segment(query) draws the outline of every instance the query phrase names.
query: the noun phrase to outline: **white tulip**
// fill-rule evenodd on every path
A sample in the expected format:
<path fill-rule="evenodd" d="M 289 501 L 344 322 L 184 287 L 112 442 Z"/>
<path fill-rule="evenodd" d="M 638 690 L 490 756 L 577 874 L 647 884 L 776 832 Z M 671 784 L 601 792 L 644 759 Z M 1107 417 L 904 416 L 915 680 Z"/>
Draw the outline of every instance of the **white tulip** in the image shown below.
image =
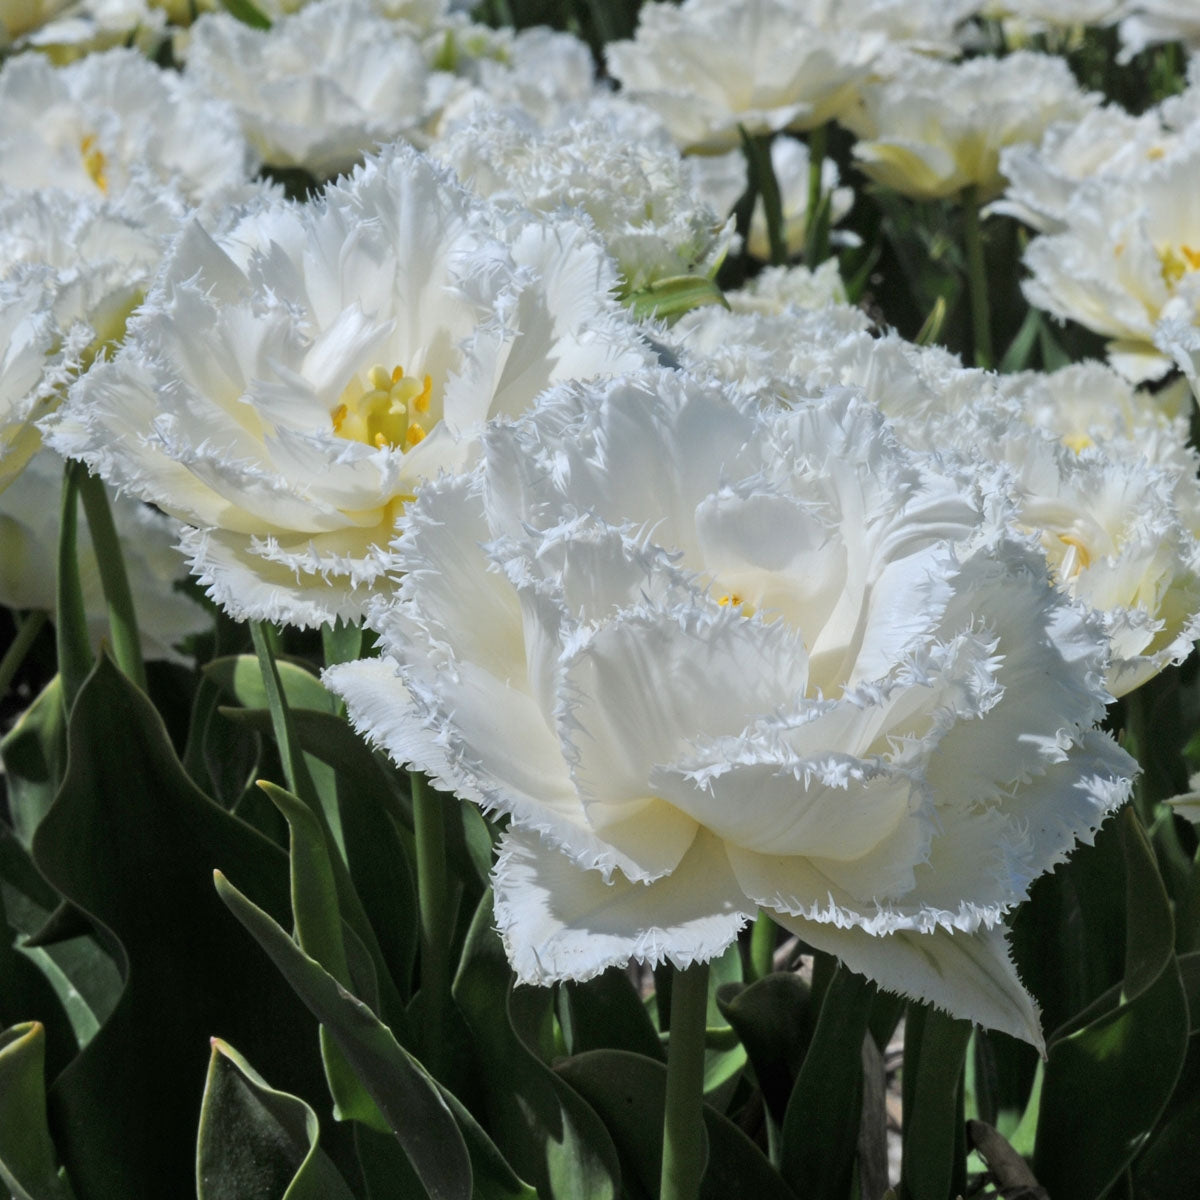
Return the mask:
<path fill-rule="evenodd" d="M 490 428 L 483 462 L 471 473 L 429 483 L 406 513 L 392 551 L 397 590 L 371 610 L 386 657 L 332 668 L 325 676 L 362 732 L 446 788 L 511 818 L 494 872 L 497 923 L 520 981 L 582 980 L 630 959 L 686 965 L 718 955 L 761 907 L 811 945 L 832 952 L 882 985 L 1041 1045 L 1038 1016 L 1007 955 L 1003 920 L 1035 878 L 1087 839 L 1127 792 L 1131 761 L 1093 726 L 1104 713 L 1104 642 L 1094 624 L 1050 584 L 1041 555 L 986 513 L 973 489 L 929 457 L 901 447 L 875 408 L 847 390 L 769 413 L 713 383 L 668 372 L 558 390 L 518 423 Z"/>

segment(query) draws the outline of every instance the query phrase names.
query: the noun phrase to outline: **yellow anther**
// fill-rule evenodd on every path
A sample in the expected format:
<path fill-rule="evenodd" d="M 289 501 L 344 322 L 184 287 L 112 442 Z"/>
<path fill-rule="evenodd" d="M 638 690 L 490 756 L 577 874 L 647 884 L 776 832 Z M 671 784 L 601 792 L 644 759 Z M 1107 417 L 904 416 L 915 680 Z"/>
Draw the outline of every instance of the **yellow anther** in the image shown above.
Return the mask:
<path fill-rule="evenodd" d="M 1064 574 L 1072 576 L 1089 566 L 1091 562 L 1091 556 L 1084 542 L 1075 534 L 1058 534 L 1060 541 L 1067 547 L 1068 551 L 1064 565 Z"/>
<path fill-rule="evenodd" d="M 1174 287 L 1187 274 L 1200 268 L 1200 252 L 1189 245 L 1184 244 L 1177 249 L 1169 247 L 1159 251 L 1162 274 L 1165 283 L 1170 287 Z"/>
<path fill-rule="evenodd" d="M 1075 433 L 1064 436 L 1062 440 L 1067 447 L 1076 453 L 1080 453 L 1085 449 L 1094 445 L 1093 439 L 1088 434 L 1082 433 Z"/>
<path fill-rule="evenodd" d="M 719 598 L 718 603 L 724 607 L 730 606 L 739 607 L 742 603 L 741 597 L 735 593 L 726 593 Z"/>
<path fill-rule="evenodd" d="M 1165 154 L 1165 148 L 1159 145 L 1155 145 L 1146 150 L 1146 156 L 1149 161 L 1156 161 L 1162 159 Z"/>
<path fill-rule="evenodd" d="M 108 192 L 108 181 L 106 171 L 106 159 L 103 153 L 96 145 L 97 139 L 94 134 L 87 134 L 80 141 L 80 151 L 85 169 L 101 192 Z"/>
<path fill-rule="evenodd" d="M 428 413 L 431 409 L 433 381 L 431 375 L 425 374 L 421 380 L 406 375 L 402 365 L 389 369 L 377 363 L 347 384 L 338 405 L 330 412 L 334 433 L 349 440 L 360 441 L 377 448 L 393 447 L 406 451 L 426 437 L 429 421 L 422 425 L 414 419 L 416 414 Z"/>
<path fill-rule="evenodd" d="M 432 378 L 430 374 L 425 374 L 422 389 L 412 400 L 413 407 L 417 412 L 424 413 L 429 411 L 432 388 Z"/>

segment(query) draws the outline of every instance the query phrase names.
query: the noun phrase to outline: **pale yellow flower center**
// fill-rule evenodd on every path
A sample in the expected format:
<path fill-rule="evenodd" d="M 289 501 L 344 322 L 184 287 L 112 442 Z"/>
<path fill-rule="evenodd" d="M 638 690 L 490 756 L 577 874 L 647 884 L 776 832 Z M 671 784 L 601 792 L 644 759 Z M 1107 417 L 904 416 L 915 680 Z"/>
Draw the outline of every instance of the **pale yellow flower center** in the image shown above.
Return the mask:
<path fill-rule="evenodd" d="M 1077 535 L 1070 533 L 1056 535 L 1065 548 L 1061 561 L 1057 564 L 1059 577 L 1065 580 L 1073 578 L 1091 564 L 1091 555 L 1085 543 Z"/>
<path fill-rule="evenodd" d="M 96 134 L 87 134 L 80 141 L 79 147 L 85 170 L 102 193 L 107 193 L 108 187 L 107 166 L 106 158 L 102 151 L 98 148 Z"/>
<path fill-rule="evenodd" d="M 408 451 L 427 436 L 429 420 L 423 424 L 419 418 L 429 413 L 433 379 L 427 373 L 421 381 L 405 375 L 403 366 L 396 366 L 390 371 L 378 364 L 368 371 L 365 385 L 357 376 L 347 385 L 331 415 L 334 433 L 347 440 L 360 441 L 379 448 L 388 446 Z"/>
<path fill-rule="evenodd" d="M 737 608 L 742 616 L 751 617 L 756 611 L 755 607 L 744 600 L 742 596 L 736 592 L 728 592 L 718 597 L 718 604 L 723 607 Z"/>
<path fill-rule="evenodd" d="M 1172 290 L 1185 275 L 1200 268 L 1200 251 L 1185 244 L 1177 248 L 1169 246 L 1158 251 L 1164 282 Z"/>

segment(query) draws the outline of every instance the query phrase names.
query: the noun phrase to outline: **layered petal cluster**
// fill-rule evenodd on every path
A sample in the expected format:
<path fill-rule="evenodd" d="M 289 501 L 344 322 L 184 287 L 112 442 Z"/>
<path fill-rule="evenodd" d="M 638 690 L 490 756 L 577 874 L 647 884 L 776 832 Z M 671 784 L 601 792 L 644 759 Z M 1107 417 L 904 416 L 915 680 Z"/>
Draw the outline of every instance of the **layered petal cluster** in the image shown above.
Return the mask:
<path fill-rule="evenodd" d="M 733 239 L 733 224 L 695 197 L 688 171 L 677 148 L 668 140 L 631 142 L 623 137 L 620 127 L 598 116 L 581 118 L 545 132 L 528 120 L 493 112 L 459 127 L 429 149 L 432 155 L 450 166 L 467 186 L 481 195 L 546 214 L 572 216 L 592 223 L 618 267 L 622 293 L 633 293 L 660 279 L 690 274 L 709 275 L 715 271 Z"/>
<path fill-rule="evenodd" d="M 684 965 L 719 954 L 759 909 L 882 985 L 1040 1044 L 1038 1017 L 1007 956 L 1003 919 L 1032 881 L 1091 834 L 1126 793 L 1131 761 L 1093 726 L 1105 709 L 1103 639 L 1088 618 L 1051 585 L 1039 552 L 1007 532 L 965 477 L 898 443 L 876 408 L 848 389 L 768 411 L 717 384 L 666 371 L 557 391 L 518 422 L 489 429 L 484 458 L 473 472 L 429 484 L 406 513 L 392 551 L 397 590 L 371 610 L 386 656 L 326 672 L 360 730 L 449 789 L 511 817 L 494 872 L 497 921 L 519 980 L 585 979 L 628 959 Z"/>
<path fill-rule="evenodd" d="M 418 38 L 376 13 L 365 0 L 319 0 L 261 31 L 224 12 L 206 15 L 193 25 L 187 51 L 186 76 L 211 94 L 225 97 L 234 105 L 244 134 L 265 162 L 276 167 L 302 167 L 322 179 L 347 171 L 368 153 L 400 137 L 422 142 L 423 131 L 443 102 L 454 80 L 428 67 Z"/>
<path fill-rule="evenodd" d="M 904 194 L 926 199 L 952 196 L 971 186 L 983 200 L 996 194 L 1003 186 L 999 158 L 1002 148 L 1022 142 L 1037 142 L 1053 122 L 1080 120 L 1097 103 L 1097 97 L 1082 91 L 1063 58 L 1029 52 L 1017 52 L 1002 58 L 979 57 L 957 65 L 912 56 L 901 73 L 862 88 L 861 104 L 841 119 L 860 137 L 853 150 L 861 169 L 876 181 Z"/>
<path fill-rule="evenodd" d="M 840 115 L 851 104 L 887 42 L 883 33 L 861 33 L 853 29 L 825 30 L 808 20 L 806 0 L 749 0 L 735 5 L 719 0 L 685 0 L 682 5 L 649 2 L 641 9 L 635 39 L 611 44 L 607 49 L 607 67 L 627 93 L 655 110 L 683 150 L 711 153 L 732 149 L 740 144 L 739 127 L 751 134 L 810 129 Z"/>
<path fill-rule="evenodd" d="M 70 382 L 123 333 L 126 318 L 141 296 L 162 250 L 161 238 L 142 224 L 67 191 L 11 192 L 0 191 L 0 343 L 5 347 L 0 375 L 0 491 L 13 481 L 42 442 L 35 423 L 58 406 Z"/>
<path fill-rule="evenodd" d="M 1108 357 L 1113 366 L 1133 382 L 1160 378 L 1170 369 L 1173 357 L 1185 358 L 1175 345 L 1186 345 L 1200 309 L 1200 143 L 1193 144 L 1124 179 L 1088 181 L 1077 189 L 1059 231 L 1032 239 L 1024 258 L 1033 275 L 1022 286 L 1033 304 L 1061 318 L 1071 319 L 1109 338 Z"/>
<path fill-rule="evenodd" d="M 256 163 L 241 134 L 232 108 L 174 72 L 162 70 L 132 49 L 114 49 L 56 69 L 41 54 L 21 54 L 8 59 L 0 70 L 0 185 L 11 189 L 60 188 L 136 210 L 175 196 L 181 205 L 195 207 L 228 193 L 249 179 Z"/>
<path fill-rule="evenodd" d="M 937 347 L 917 347 L 892 333 L 876 338 L 856 309 L 833 305 L 823 309 L 765 312 L 700 309 L 685 315 L 670 332 L 669 345 L 682 363 L 750 389 L 766 404 L 790 403 L 808 390 L 840 386 L 857 387 L 891 419 L 897 436 L 909 446 L 941 456 L 986 479 L 989 492 L 1009 506 L 1012 528 L 1038 538 L 1055 582 L 1068 595 L 1093 609 L 1109 639 L 1111 659 L 1106 678 L 1109 690 L 1119 697 L 1187 655 L 1200 630 L 1200 580 L 1197 541 L 1200 529 L 1200 458 L 1189 446 L 1178 386 L 1152 398 L 1100 363 L 1079 364 L 1050 375 L 1032 372 L 1005 377 L 963 368 L 956 357 Z"/>
<path fill-rule="evenodd" d="M 1148 47 L 1166 42 L 1181 41 L 1193 49 L 1200 44 L 1200 4 L 1195 0 L 1128 0 L 1122 7 L 1122 17 L 1118 29 L 1122 49 L 1117 61 L 1126 62 Z"/>
<path fill-rule="evenodd" d="M 235 615 L 307 625 L 360 616 L 372 584 L 381 574 L 394 520 L 421 480 L 463 463 L 485 418 L 522 412 L 548 384 L 640 366 L 648 351 L 608 293 L 616 281 L 610 260 L 580 226 L 497 211 L 474 197 L 418 152 L 400 144 L 306 206 L 270 202 L 214 238 L 195 223 L 176 241 L 114 359 L 96 366 L 74 386 L 51 431 L 51 441 L 64 455 L 84 459 L 111 484 L 130 491 L 188 524 L 183 546 L 213 597 Z"/>
<path fill-rule="evenodd" d="M 1088 180 L 1119 181 L 1136 176 L 1150 164 L 1182 151 L 1186 144 L 1177 131 L 1164 124 L 1162 111 L 1155 109 L 1135 117 L 1117 105 L 1109 104 L 1091 111 L 1079 120 L 1052 125 L 1040 143 L 1026 143 L 1005 148 L 1000 155 L 1000 169 L 1007 182 L 1003 196 L 993 203 L 990 210 L 1011 215 L 1041 232 L 1057 232 L 1066 227 L 1070 205 L 1081 184 Z"/>
<path fill-rule="evenodd" d="M 188 637 L 211 630 L 212 618 L 203 606 L 174 586 L 185 577 L 185 566 L 175 548 L 179 530 L 176 522 L 128 496 L 108 496 L 132 592 L 137 598 L 139 630 L 144 658 L 187 662 L 176 647 Z M 56 575 L 53 548 L 59 539 L 63 460 L 48 449 L 36 454 L 17 480 L 0 495 L 0 603 L 13 609 L 56 613 Z M 81 586 L 88 629 L 94 648 L 109 634 L 109 614 L 87 522 L 81 522 L 77 535 Z"/>

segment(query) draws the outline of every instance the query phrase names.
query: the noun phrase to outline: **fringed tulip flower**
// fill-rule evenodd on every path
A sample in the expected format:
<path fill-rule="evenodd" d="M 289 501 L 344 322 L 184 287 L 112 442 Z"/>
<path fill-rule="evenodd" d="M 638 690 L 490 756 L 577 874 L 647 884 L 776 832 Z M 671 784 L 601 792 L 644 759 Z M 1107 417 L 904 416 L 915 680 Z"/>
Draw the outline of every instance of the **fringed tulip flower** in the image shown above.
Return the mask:
<path fill-rule="evenodd" d="M 1007 953 L 1004 918 L 1037 878 L 1090 836 L 1127 792 L 1131 760 L 1094 726 L 1104 713 L 1104 641 L 1091 619 L 1052 586 L 1037 548 L 1008 534 L 1003 505 L 984 501 L 969 478 L 897 443 L 877 409 L 846 389 L 770 412 L 715 384 L 668 372 L 558 389 L 528 416 L 488 430 L 484 460 L 473 472 L 429 483 L 406 513 L 392 549 L 395 595 L 380 594 L 371 614 L 385 657 L 332 668 L 325 676 L 362 732 L 448 789 L 509 817 L 493 875 L 496 919 L 519 981 L 583 980 L 631 959 L 682 966 L 719 955 L 760 908 L 805 940 L 889 988 L 1041 1045 L 1038 1014 Z"/>

